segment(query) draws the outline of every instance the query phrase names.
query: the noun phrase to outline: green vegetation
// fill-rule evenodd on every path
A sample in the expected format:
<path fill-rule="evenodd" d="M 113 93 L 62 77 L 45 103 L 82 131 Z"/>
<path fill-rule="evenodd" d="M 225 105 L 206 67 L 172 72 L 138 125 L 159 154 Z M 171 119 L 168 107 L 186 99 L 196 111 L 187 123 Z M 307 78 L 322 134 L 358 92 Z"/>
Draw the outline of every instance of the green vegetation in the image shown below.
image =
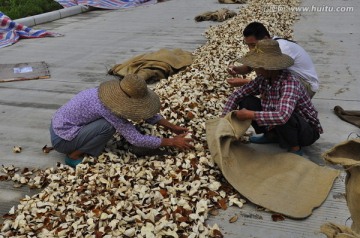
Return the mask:
<path fill-rule="evenodd" d="M 58 3 L 54 1 L 56 0 L 0 0 L 0 11 L 12 19 L 17 19 L 30 16 L 61 9 L 64 8 Z"/>

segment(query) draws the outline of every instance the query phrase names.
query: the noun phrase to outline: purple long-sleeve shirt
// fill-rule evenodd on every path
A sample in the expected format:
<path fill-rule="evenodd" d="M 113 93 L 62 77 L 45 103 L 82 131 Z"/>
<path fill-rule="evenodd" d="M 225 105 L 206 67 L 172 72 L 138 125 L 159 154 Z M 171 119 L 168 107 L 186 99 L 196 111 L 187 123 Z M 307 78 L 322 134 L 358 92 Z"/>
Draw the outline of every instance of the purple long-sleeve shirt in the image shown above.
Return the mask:
<path fill-rule="evenodd" d="M 266 79 L 262 76 L 258 76 L 252 81 L 234 91 L 226 103 L 222 114 L 223 116 L 233 110 L 237 109 L 239 102 L 247 96 L 254 95 L 261 95 L 260 100 L 261 98 L 262 111 L 255 111 L 254 120 L 261 126 L 267 126 L 282 125 L 286 123 L 294 111 L 301 116 L 320 133 L 324 132 L 317 117 L 318 114 L 305 89 L 299 81 L 287 70 L 283 70 L 280 76 L 280 78 L 271 85 L 268 79 Z"/>
<path fill-rule="evenodd" d="M 98 96 L 98 88 L 92 88 L 80 92 L 76 95 L 68 102 L 57 110 L 52 119 L 52 122 L 54 133 L 63 139 L 70 141 L 75 138 L 81 128 L 85 125 L 98 119 L 103 118 L 113 125 L 117 132 L 121 134 L 128 142 L 136 146 L 151 148 L 158 148 L 161 143 L 161 138 L 149 135 L 144 135 L 139 132 L 131 122 L 124 118 L 115 115 L 103 105 Z M 147 123 L 155 124 L 162 119 L 161 115 L 157 114 L 151 118 L 146 120 Z"/>

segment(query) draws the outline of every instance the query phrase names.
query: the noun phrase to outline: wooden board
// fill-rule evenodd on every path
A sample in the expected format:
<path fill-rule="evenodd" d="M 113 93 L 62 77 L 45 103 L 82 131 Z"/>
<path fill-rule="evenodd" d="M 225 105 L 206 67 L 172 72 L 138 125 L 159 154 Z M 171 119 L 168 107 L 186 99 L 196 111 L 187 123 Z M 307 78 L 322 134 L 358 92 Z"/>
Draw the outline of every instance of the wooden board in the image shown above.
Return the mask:
<path fill-rule="evenodd" d="M 44 62 L 32 62 L 28 63 L 6 64 L 0 64 L 0 83 L 5 82 L 9 82 L 27 80 L 43 79 L 47 79 L 50 78 L 50 73 L 48 67 L 48 65 Z"/>

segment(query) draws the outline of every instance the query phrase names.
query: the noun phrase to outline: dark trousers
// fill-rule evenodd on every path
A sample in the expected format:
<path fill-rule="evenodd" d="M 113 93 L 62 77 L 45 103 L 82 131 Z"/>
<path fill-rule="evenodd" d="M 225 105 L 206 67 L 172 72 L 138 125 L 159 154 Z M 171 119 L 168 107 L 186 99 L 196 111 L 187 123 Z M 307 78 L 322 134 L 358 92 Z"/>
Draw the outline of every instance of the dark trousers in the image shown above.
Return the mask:
<path fill-rule="evenodd" d="M 50 133 L 52 144 L 55 150 L 61 153 L 69 154 L 77 150 L 90 155 L 95 156 L 99 156 L 103 152 L 104 148 L 107 143 L 113 136 L 116 131 L 114 127 L 108 122 L 104 119 L 99 119 L 95 121 L 83 126 L 80 130 L 78 134 L 73 140 L 69 141 L 63 139 L 56 135 L 53 129 L 51 124 L 50 129 Z"/>
<path fill-rule="evenodd" d="M 310 125 L 306 120 L 297 113 L 293 113 L 289 119 L 285 124 L 275 126 L 271 131 L 275 133 L 279 139 L 279 143 L 282 148 L 287 148 L 297 146 L 308 146 L 314 143 L 320 136 L 317 130 Z M 259 98 L 252 96 L 247 97 L 239 103 L 239 109 L 243 108 L 254 111 L 262 111 L 261 101 Z M 268 127 L 264 126 L 259 126 L 256 121 L 252 120 L 252 125 L 255 130 L 257 134 L 269 132 Z"/>

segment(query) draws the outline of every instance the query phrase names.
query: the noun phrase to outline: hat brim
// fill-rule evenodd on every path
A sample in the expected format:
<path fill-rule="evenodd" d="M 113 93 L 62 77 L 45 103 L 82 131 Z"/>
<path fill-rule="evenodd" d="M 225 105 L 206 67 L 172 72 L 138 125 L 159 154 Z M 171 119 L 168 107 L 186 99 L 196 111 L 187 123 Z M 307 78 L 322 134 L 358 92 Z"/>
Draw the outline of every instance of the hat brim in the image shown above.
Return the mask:
<path fill-rule="evenodd" d="M 155 92 L 148 88 L 145 96 L 141 98 L 132 98 L 127 95 L 121 90 L 120 85 L 120 80 L 111 80 L 100 84 L 98 91 L 99 98 L 104 105 L 113 113 L 118 116 L 135 121 L 139 121 L 150 118 L 156 114 L 160 112 L 160 101 L 159 97 Z"/>
<path fill-rule="evenodd" d="M 263 68 L 267 70 L 278 70 L 285 69 L 293 65 L 294 64 L 294 60 L 289 56 L 285 54 L 277 55 L 271 55 L 253 54 L 249 54 L 239 59 L 239 62 L 243 64 L 252 68 Z"/>

